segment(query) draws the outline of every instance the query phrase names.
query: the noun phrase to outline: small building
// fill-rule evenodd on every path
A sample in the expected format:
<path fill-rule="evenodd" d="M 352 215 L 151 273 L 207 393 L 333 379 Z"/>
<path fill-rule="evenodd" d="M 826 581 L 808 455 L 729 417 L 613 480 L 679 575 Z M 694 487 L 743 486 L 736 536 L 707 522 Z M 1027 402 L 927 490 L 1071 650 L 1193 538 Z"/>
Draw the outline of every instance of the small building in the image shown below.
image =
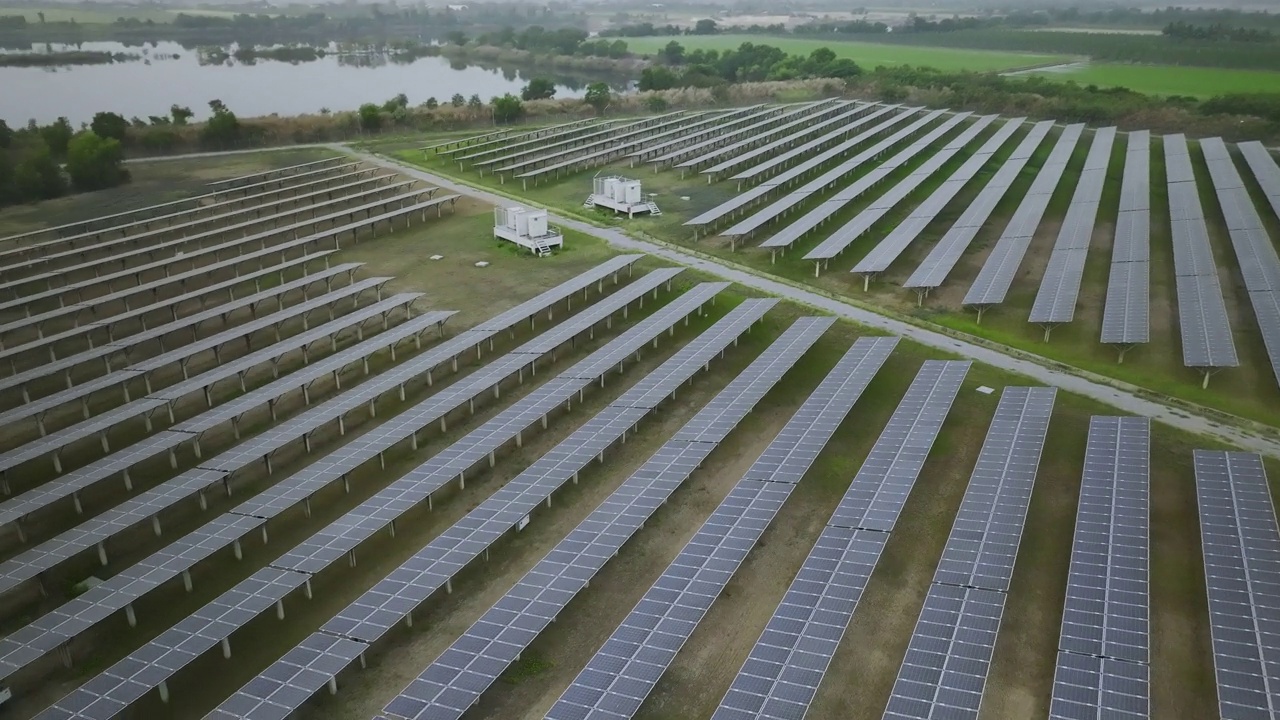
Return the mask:
<path fill-rule="evenodd" d="M 553 248 L 563 247 L 563 234 L 556 228 L 548 224 L 548 211 L 515 206 L 495 208 L 494 236 L 499 239 L 509 241 L 527 249 L 534 254 L 540 256 L 550 255 Z"/>
<path fill-rule="evenodd" d="M 641 189 L 640 181 L 617 176 L 598 176 L 593 179 L 593 192 L 584 203 L 584 207 L 602 207 L 611 209 L 616 213 L 624 213 L 631 217 L 638 213 L 648 213 L 655 216 L 662 214 L 656 204 L 645 199 Z"/>

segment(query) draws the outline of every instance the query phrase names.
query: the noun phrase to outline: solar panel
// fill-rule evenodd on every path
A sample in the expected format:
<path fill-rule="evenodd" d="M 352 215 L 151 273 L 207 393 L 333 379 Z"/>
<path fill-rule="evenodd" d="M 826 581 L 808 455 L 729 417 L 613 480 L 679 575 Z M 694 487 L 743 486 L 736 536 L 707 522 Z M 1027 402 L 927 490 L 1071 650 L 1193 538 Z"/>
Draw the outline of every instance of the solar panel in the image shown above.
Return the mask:
<path fill-rule="evenodd" d="M 1224 216 L 1244 281 L 1254 308 L 1255 316 L 1275 375 L 1280 378 L 1280 320 L 1275 313 L 1276 295 L 1280 290 L 1280 259 L 1224 143 L 1218 137 L 1201 140 L 1201 144 Z"/>
<path fill-rule="evenodd" d="M 542 502 L 649 413 L 649 408 L 632 406 L 623 395 L 467 515 L 324 625 L 321 631 L 370 644 L 459 572 Z M 358 539 L 341 531 L 358 531 L 356 517 L 380 515 L 382 521 L 389 521 L 409 506 L 403 494 L 392 509 L 377 498 L 362 505 L 320 537 L 320 543 L 309 542 L 278 560 L 277 566 L 304 567 L 314 573 L 344 554 L 332 552 L 340 543 L 349 542 L 348 550 L 358 545 Z M 653 372 L 684 381 L 733 340 L 719 331 L 711 331 L 708 339 L 692 342 Z M 654 337 L 724 288 L 724 283 L 705 283 L 642 322 Z M 773 300 L 742 303 L 717 324 L 737 326 L 742 333 L 773 304 Z M 396 488 L 419 481 L 414 472 L 392 484 Z M 223 705 L 224 709 L 245 702 L 237 695 Z M 641 346 L 650 339 L 642 337 L 627 340 Z M 686 362 L 691 356 L 701 359 L 697 365 Z M 583 385 L 565 386 L 571 394 Z M 518 426 L 522 428 L 536 420 L 536 415 Z M 310 695 L 292 698 L 298 705 Z M 274 510 L 284 503 L 269 501 Z M 482 428 L 468 437 L 484 434 Z"/>
<path fill-rule="evenodd" d="M 1044 121 L 1034 125 L 1013 152 L 980 193 L 966 209 L 903 285 L 908 288 L 933 288 L 941 285 L 1013 183 L 1053 125 L 1053 121 Z"/>
<path fill-rule="evenodd" d="M 672 162 L 674 167 L 686 170 L 728 155 L 732 155 L 744 148 L 756 145 L 792 128 L 816 124 L 819 120 L 844 108 L 844 103 L 833 103 L 829 100 L 815 103 L 804 103 L 794 109 L 769 117 L 730 132 L 722 132 L 710 139 L 654 159 L 654 163 Z M 695 156 L 685 160 L 690 154 Z"/>
<path fill-rule="evenodd" d="M 845 125 L 853 118 L 873 107 L 872 104 L 848 101 L 834 105 L 830 116 L 817 121 L 801 120 L 795 125 L 801 129 L 786 136 L 746 151 L 738 153 L 700 172 L 713 177 L 721 173 L 727 172 L 758 158 L 765 157 L 777 157 L 790 151 L 783 150 L 834 125 Z M 829 132 L 822 137 L 830 138 L 837 135 Z"/>
<path fill-rule="evenodd" d="M 275 168 L 247 175 L 212 181 L 206 184 L 211 187 L 234 186 L 277 177 L 295 175 L 306 168 L 314 170 L 331 165 L 344 159 L 344 156 L 336 156 L 330 158 L 302 163 L 279 168 Z"/>
<path fill-rule="evenodd" d="M 935 576 L 934 582 L 1006 592 L 1012 573 L 1017 550 L 1055 397 L 1055 388 L 1008 387 L 1003 393 Z"/>
<path fill-rule="evenodd" d="M 519 627 L 539 634 L 672 493 L 677 489 L 832 323 L 830 318 L 801 318 L 696 415 L 548 554 L 436 661 L 431 664 L 383 710 L 390 716 L 442 720 L 460 717 L 527 646 L 502 633 L 507 627 Z"/>
<path fill-rule="evenodd" d="M 821 152 L 778 175 L 767 183 L 762 183 L 714 208 L 698 215 L 683 224 L 687 226 L 701 226 L 713 223 L 727 216 L 776 190 L 783 185 L 799 178 L 809 171 L 844 153 L 876 132 L 877 128 Z M 753 179 L 836 140 L 873 121 L 896 110 L 898 106 L 874 107 L 870 113 L 856 118 L 843 126 L 807 143 L 775 156 L 735 175 L 732 179 L 740 181 Z M 899 122 L 915 110 L 911 110 L 897 120 L 890 119 L 890 125 Z"/>
<path fill-rule="evenodd" d="M 1259 141 L 1249 141 L 1238 145 L 1241 154 L 1245 159 L 1273 210 L 1277 218 L 1280 218 L 1280 169 L 1269 152 Z"/>
<path fill-rule="evenodd" d="M 362 643 L 318 632 L 310 635 L 270 668 L 250 682 L 239 692 L 208 715 L 209 720 L 285 720 L 304 702 L 332 680 L 335 675 L 360 657 L 367 647 Z"/>
<path fill-rule="evenodd" d="M 944 717 L 957 720 L 977 717 L 1004 607 L 1005 596 L 1003 592 L 935 583 L 930 587 L 883 717 L 894 720 L 927 720 Z"/>
<path fill-rule="evenodd" d="M 1074 317 L 1075 308 L 1105 180 L 1106 170 L 1117 128 L 1109 127 L 1096 130 L 1085 164 L 1050 257 L 1029 317 L 1030 322 L 1041 324 L 1058 324 L 1070 322 Z"/>
<path fill-rule="evenodd" d="M 1280 535 L 1261 457 L 1251 453 L 1197 450 L 1193 453 L 1196 484 L 1220 715 L 1225 720 L 1272 717 L 1280 713 L 1280 634 L 1276 631 L 1280 620 L 1280 576 L 1275 559 L 1280 556 Z"/>
<path fill-rule="evenodd" d="M 1142 417 L 1092 416 L 1090 424 L 1063 619 L 1051 714 L 1051 718 L 1148 717 L 1149 699 L 1147 682 L 1149 649 L 1148 588 L 1150 420 Z"/>
<path fill-rule="evenodd" d="M 1110 720 L 1146 720 L 1149 716 L 1149 667 L 1144 664 L 1059 651 L 1057 658 L 1049 720 L 1096 720 L 1101 717 Z"/>
<path fill-rule="evenodd" d="M 946 115 L 945 111 L 938 110 L 929 113 L 873 144 L 824 174 L 781 199 L 724 231 L 722 235 L 739 236 L 755 231 L 801 203 L 810 195 L 823 192 L 860 167 L 879 158 L 884 153 Z M 863 194 L 887 174 L 959 124 L 969 113 L 949 117 L 931 131 L 861 177 L 843 187 L 823 203 L 805 215 L 817 219 L 809 221 L 809 228 L 827 219 Z M 786 247 L 800 236 L 790 237 L 798 231 L 786 232 L 800 220 L 795 222 L 763 243 L 761 247 Z"/>
<path fill-rule="evenodd" d="M 800 480 L 897 343 L 897 338 L 860 338 L 818 386 L 664 572 L 546 715 L 548 719 L 633 716 L 672 660 Z"/>
<path fill-rule="evenodd" d="M 997 305 L 1003 302 L 1049 202 L 1062 177 L 1071 156 L 1084 128 L 1083 124 L 1073 124 L 1064 128 L 1048 158 L 1038 174 L 964 298 L 961 304 L 984 306 Z"/>
<path fill-rule="evenodd" d="M 1149 342 L 1149 263 L 1145 261 L 1130 262 L 1113 262 L 1111 266 L 1101 332 L 1101 342 L 1113 344 L 1134 344 Z"/>
<path fill-rule="evenodd" d="M 895 522 L 971 363 L 927 360 L 857 474 L 717 710 L 712 720 L 803 717 L 813 698 Z"/>
<path fill-rule="evenodd" d="M 1180 276 L 1176 278 L 1184 366 L 1198 368 L 1213 368 L 1234 367 L 1239 364 L 1233 341 L 1228 317 L 1216 275 L 1198 275 L 1194 276 Z"/>

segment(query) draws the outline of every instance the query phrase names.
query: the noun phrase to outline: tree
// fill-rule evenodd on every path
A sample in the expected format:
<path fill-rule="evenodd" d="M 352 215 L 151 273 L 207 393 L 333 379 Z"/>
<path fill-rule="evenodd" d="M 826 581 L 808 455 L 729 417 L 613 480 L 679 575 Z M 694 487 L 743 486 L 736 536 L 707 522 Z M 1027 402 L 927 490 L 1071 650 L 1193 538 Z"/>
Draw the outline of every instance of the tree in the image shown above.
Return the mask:
<path fill-rule="evenodd" d="M 170 113 L 172 117 L 172 125 L 187 125 L 188 120 L 194 116 L 194 112 L 190 108 L 173 104 L 170 109 Z"/>
<path fill-rule="evenodd" d="M 0 120 L 0 149 L 7 149 L 12 145 L 13 132 L 11 128 L 2 120 Z"/>
<path fill-rule="evenodd" d="M 505 123 L 514 121 L 520 118 L 524 112 L 523 101 L 509 93 L 499 97 L 494 98 L 492 102 L 494 119 L 495 123 Z"/>
<path fill-rule="evenodd" d="M 716 20 L 708 19 L 701 19 L 696 22 L 692 32 L 695 35 L 710 35 L 718 33 Z"/>
<path fill-rule="evenodd" d="M 669 65 L 679 65 L 683 64 L 685 57 L 685 49 L 681 44 L 672 39 L 658 54 L 662 61 Z"/>
<path fill-rule="evenodd" d="M 53 123 L 39 128 L 39 133 L 44 140 L 51 154 L 59 158 L 65 156 L 68 144 L 74 132 L 72 127 L 66 117 L 60 117 Z"/>
<path fill-rule="evenodd" d="M 479 95 L 480 94 L 474 94 L 467 100 L 467 106 L 473 110 L 477 109 L 482 108 L 484 104 Z"/>
<path fill-rule="evenodd" d="M 463 46 L 467 44 L 468 38 L 466 34 L 459 30 L 453 30 L 446 33 L 445 37 L 448 42 L 458 46 Z"/>
<path fill-rule="evenodd" d="M 662 97 L 657 95 L 653 95 L 645 99 L 645 105 L 647 110 L 657 113 L 666 111 L 669 107 L 668 101 Z"/>
<path fill-rule="evenodd" d="M 94 116 L 90 125 L 91 131 L 100 138 L 110 138 L 123 142 L 129 125 L 128 120 L 121 115 L 110 112 L 98 112 Z"/>
<path fill-rule="evenodd" d="M 213 115 L 206 123 L 201 134 L 201 139 L 204 144 L 220 147 L 233 144 L 239 139 L 241 128 L 236 115 L 226 107 L 222 101 L 216 99 L 209 102 Z"/>
<path fill-rule="evenodd" d="M 466 103 L 466 98 L 460 93 L 455 93 L 450 102 L 451 105 L 456 108 L 462 108 Z"/>
<path fill-rule="evenodd" d="M 80 191 L 92 191 L 117 186 L 129 180 L 129 173 L 122 167 L 123 155 L 121 144 L 118 139 L 101 137 L 91 131 L 78 133 L 69 144 L 66 167 L 73 186 Z"/>
<path fill-rule="evenodd" d="M 13 173 L 13 183 L 16 196 L 19 200 L 28 202 L 59 197 L 66 192 L 66 181 L 48 146 L 42 138 L 36 138 L 26 144 L 18 156 Z"/>
<path fill-rule="evenodd" d="M 397 109 L 407 107 L 409 102 L 406 94 L 400 93 L 383 104 L 383 110 L 389 112 L 393 112 Z"/>
<path fill-rule="evenodd" d="M 550 80 L 543 78 L 533 78 L 522 90 L 521 95 L 521 99 L 527 101 L 545 99 L 550 99 L 555 96 L 556 90 L 554 83 Z"/>
<path fill-rule="evenodd" d="M 365 103 L 359 107 L 358 113 L 361 130 L 375 132 L 380 128 L 382 121 L 381 111 L 378 106 L 372 103 Z"/>
<path fill-rule="evenodd" d="M 596 82 L 588 85 L 585 92 L 584 101 L 596 110 L 597 114 L 602 114 L 612 101 L 611 91 L 608 85 L 603 82 Z"/>
<path fill-rule="evenodd" d="M 438 107 L 438 103 L 437 99 L 433 96 L 428 98 L 424 103 L 425 107 L 429 110 L 434 110 Z"/>
<path fill-rule="evenodd" d="M 42 10 L 37 13 L 39 23 L 44 24 L 46 21 L 45 14 Z"/>

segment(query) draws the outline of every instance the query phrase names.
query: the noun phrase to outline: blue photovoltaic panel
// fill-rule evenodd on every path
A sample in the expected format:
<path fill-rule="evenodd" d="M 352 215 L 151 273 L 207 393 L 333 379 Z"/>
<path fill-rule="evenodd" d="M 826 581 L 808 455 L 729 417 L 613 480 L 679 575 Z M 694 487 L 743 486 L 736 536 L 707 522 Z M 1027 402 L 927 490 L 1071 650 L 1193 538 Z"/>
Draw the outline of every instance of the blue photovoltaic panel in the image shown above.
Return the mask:
<path fill-rule="evenodd" d="M 830 318 L 801 318 L 683 427 L 678 433 L 530 571 L 472 627 L 384 708 L 389 717 L 429 720 L 453 720 L 460 717 L 528 646 L 501 631 L 513 626 L 541 632 L 670 495 L 676 490 L 795 362 L 832 323 Z"/>
<path fill-rule="evenodd" d="M 1248 720 L 1280 716 L 1280 534 L 1261 456 L 1251 453 L 1196 450 L 1194 454 L 1195 473 L 1220 715 L 1225 720 Z"/>
<path fill-rule="evenodd" d="M 897 338 L 860 338 L 815 390 L 591 660 L 547 714 L 549 720 L 632 717 L 779 510 L 894 347 Z M 829 648 L 833 651 L 836 640 L 828 640 Z"/>
<path fill-rule="evenodd" d="M 1058 652 L 1049 720 L 1145 720 L 1149 717 L 1149 665 L 1067 652 Z"/>

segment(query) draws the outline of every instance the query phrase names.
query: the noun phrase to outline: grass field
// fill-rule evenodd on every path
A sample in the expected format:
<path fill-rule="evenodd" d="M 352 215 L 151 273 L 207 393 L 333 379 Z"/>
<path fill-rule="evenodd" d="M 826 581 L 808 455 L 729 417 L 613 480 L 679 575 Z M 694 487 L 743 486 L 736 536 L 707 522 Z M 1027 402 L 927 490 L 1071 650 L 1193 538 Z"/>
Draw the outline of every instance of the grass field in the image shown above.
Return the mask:
<path fill-rule="evenodd" d="M 1078 67 L 1035 73 L 1041 77 L 1054 80 L 1070 80 L 1085 85 L 1092 84 L 1102 87 L 1123 87 L 1146 94 L 1160 96 L 1178 95 L 1205 98 L 1228 93 L 1280 93 L 1280 72 L 1209 68 L 1135 65 L 1104 63 L 1088 63 Z"/>
<path fill-rule="evenodd" d="M 873 68 L 880 65 L 898 65 L 929 66 L 945 70 L 997 71 L 1028 67 L 1071 60 L 1065 56 L 938 48 L 898 46 L 886 44 L 858 42 L 844 42 L 749 35 L 717 35 L 711 36 L 651 37 L 625 39 L 631 52 L 653 53 L 663 48 L 672 40 L 676 40 L 688 50 L 700 49 L 713 50 L 735 49 L 745 42 L 776 46 L 791 54 L 808 54 L 817 48 L 828 47 L 840 57 L 849 57 L 865 68 Z"/>
<path fill-rule="evenodd" d="M 169 702 L 150 692 L 128 710 L 132 716 L 158 720 L 199 718 L 502 487 L 750 294 L 732 287 L 700 316 L 674 328 L 572 403 L 553 412 L 545 430 L 534 420 L 518 446 L 510 443 L 426 503 L 407 508 L 394 533 L 379 532 L 348 558 L 340 558 L 285 600 L 281 616 L 269 608 L 231 637 L 229 661 L 215 646 L 168 680 Z M 323 691 L 298 716 L 342 720 L 371 717 L 452 643 L 797 318 L 811 311 L 781 302 L 763 321 L 680 388 L 677 400 L 665 402 L 532 514 L 528 527 L 497 540 L 487 556 L 417 608 L 412 625 L 398 623 L 367 657 L 368 669 L 343 673 L 334 697 Z M 484 695 L 471 714 L 493 720 L 541 717 L 837 361 L 866 328 L 840 321 L 786 373 L 706 461 L 651 517 Z M 457 441 L 704 277 L 686 270 L 674 289 L 561 350 L 529 374 L 477 399 L 474 415 L 460 408 L 444 431 L 435 423 L 345 476 L 301 507 L 272 519 L 269 545 L 253 531 L 240 558 L 225 550 L 200 562 L 190 591 L 175 580 L 136 603 L 137 628 L 116 615 L 72 645 L 73 668 L 53 661 L 19 687 L 5 717 L 29 718 Z M 922 363 L 943 355 L 903 340 L 870 384 L 636 715 L 641 720 L 709 718 Z M 978 364 L 971 369 L 924 465 L 810 711 L 812 718 L 879 719 L 1002 390 L 1027 379 Z M 1112 411 L 1097 403 L 1059 392 L 1029 509 L 984 697 L 983 718 L 1044 717 L 1048 710 L 1089 416 Z M 615 253 L 598 239 L 571 233 L 564 251 L 538 259 L 492 239 L 489 207 L 467 200 L 451 215 L 347 246 L 332 261 L 365 263 L 360 276 L 394 276 L 393 291 L 421 290 L 424 308 L 459 310 L 447 327 L 456 332 L 576 275 Z M 1205 718 L 1217 710 L 1190 452 L 1205 441 L 1156 425 L 1152 434 L 1151 557 L 1152 718 Z M 145 523 L 111 542 L 107 567 L 91 551 L 69 563 L 79 573 L 108 577 L 256 494 L 386 423 L 533 336 L 523 323 L 477 360 L 468 350 L 453 373 L 442 369 L 432 388 L 415 381 L 399 401 L 389 395 L 377 401 L 377 412 L 353 411 L 342 435 L 332 426 L 313 434 L 309 453 L 293 446 L 276 454 L 272 474 L 258 464 L 235 482 L 234 493 L 208 492 L 206 508 L 184 501 L 165 516 L 162 536 Z M 204 181 L 302 161 L 294 154 L 238 156 L 230 160 L 138 164 L 134 186 L 28 208 L 0 234 L 160 201 L 142 191 L 189 179 L 169 193 L 195 193 Z M 83 516 L 68 510 L 29 529 L 39 543 L 123 500 L 116 482 L 111 494 L 87 498 Z M 67 601 L 72 592 L 62 575 L 3 619 L 8 630 Z M 678 184 L 663 172 L 658 200 L 672 217 L 684 213 L 680 192 L 700 204 L 721 186 L 694 196 L 700 177 Z M 200 461 L 185 452 L 177 469 L 163 461 L 132 478 L 138 490 L 150 488 Z M 538 199 L 582 197 L 576 180 L 538 188 Z M 206 460 L 238 443 L 228 430 L 206 437 Z M 77 468 L 100 454 L 93 439 L 85 451 L 63 459 Z M 338 393 L 336 385 L 321 381 L 312 388 L 313 405 Z M 278 406 L 281 423 L 304 411 L 300 398 Z M 365 377 L 356 364 L 342 378 L 342 389 L 357 387 Z M 271 425 L 262 409 L 244 432 L 249 438 Z M 656 234 L 679 220 L 665 215 L 640 226 Z M 538 332 L 568 317 L 558 309 L 554 318 L 538 319 Z M 0 560 L 25 550 L 10 536 Z M 394 362 L 379 355 L 372 371 L 386 371 Z M 302 363 L 292 356 L 280 369 L 287 373 Z M 639 274 L 661 265 L 645 258 Z M 1280 466 L 1269 464 L 1274 489 Z M 329 352 L 321 342 L 311 362 Z"/>

